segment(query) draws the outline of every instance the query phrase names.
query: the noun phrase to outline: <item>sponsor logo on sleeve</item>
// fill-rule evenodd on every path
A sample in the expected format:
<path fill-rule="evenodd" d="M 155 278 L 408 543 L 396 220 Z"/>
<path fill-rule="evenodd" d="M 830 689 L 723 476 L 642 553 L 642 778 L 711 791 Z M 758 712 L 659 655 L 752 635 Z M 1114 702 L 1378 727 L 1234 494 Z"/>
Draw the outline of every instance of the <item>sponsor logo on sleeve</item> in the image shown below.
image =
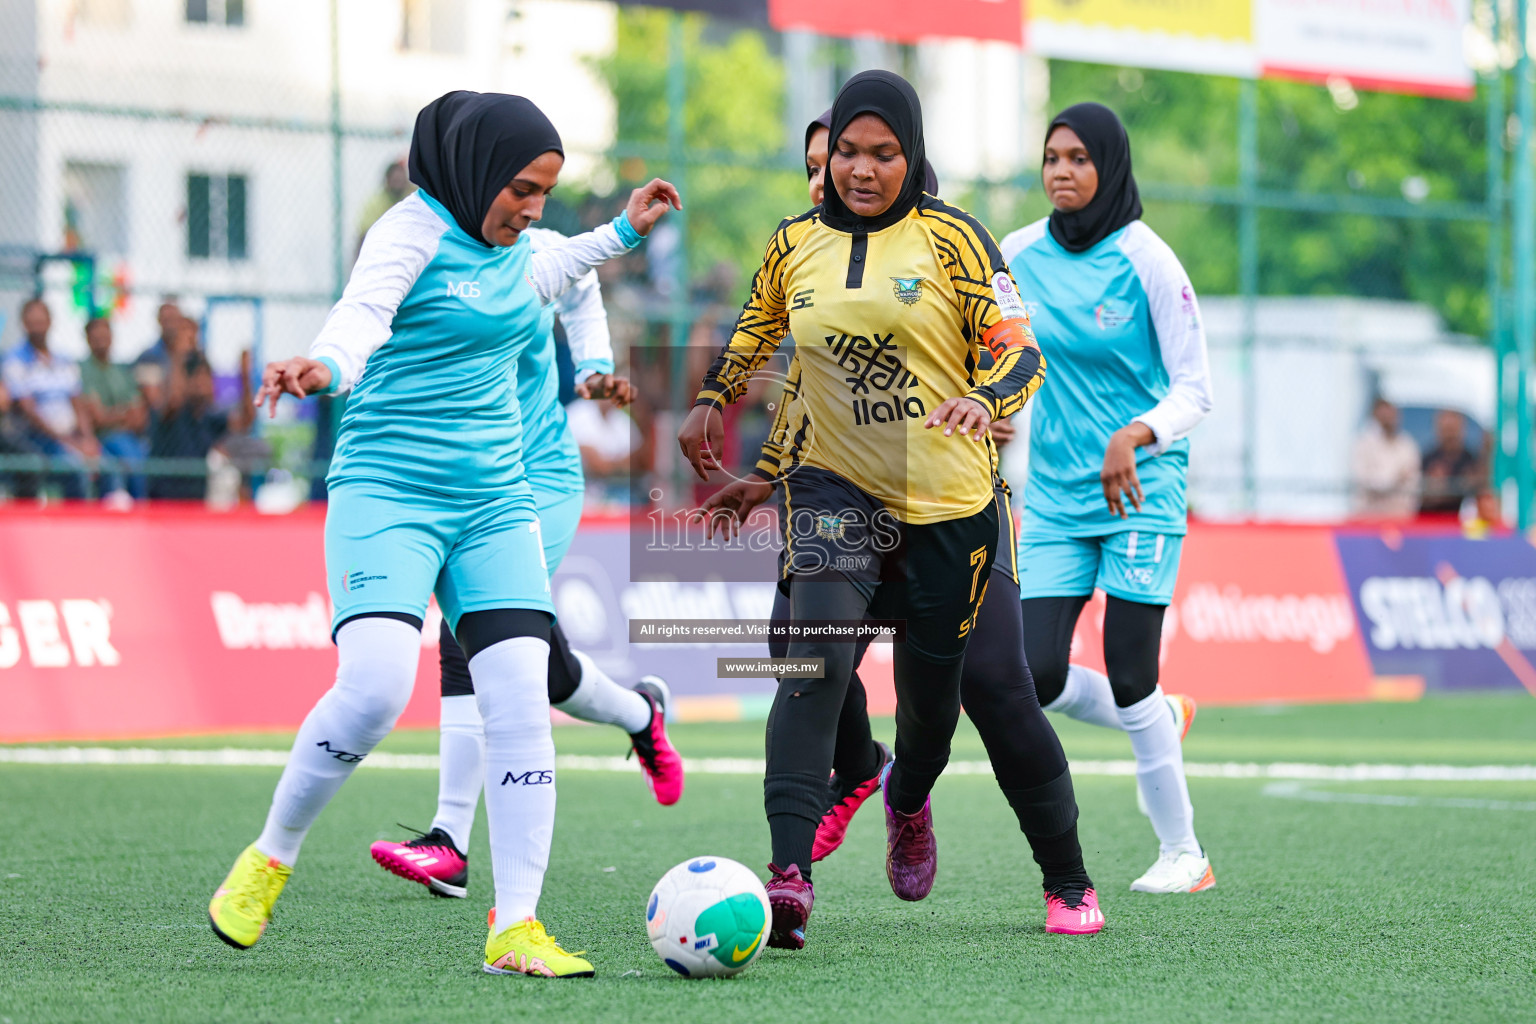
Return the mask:
<path fill-rule="evenodd" d="M 992 287 L 996 304 L 1004 317 L 1027 319 L 1028 313 L 1010 275 L 1005 271 L 1000 271 L 992 278 Z"/>

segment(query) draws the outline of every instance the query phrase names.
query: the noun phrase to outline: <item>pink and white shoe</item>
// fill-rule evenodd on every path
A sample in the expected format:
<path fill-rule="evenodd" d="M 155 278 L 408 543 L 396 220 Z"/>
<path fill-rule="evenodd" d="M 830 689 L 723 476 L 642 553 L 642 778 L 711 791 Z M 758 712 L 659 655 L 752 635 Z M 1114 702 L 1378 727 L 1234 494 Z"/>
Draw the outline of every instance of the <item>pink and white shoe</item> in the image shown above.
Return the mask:
<path fill-rule="evenodd" d="M 467 894 L 467 856 L 458 850 L 450 836 L 439 827 L 406 842 L 378 841 L 369 847 L 373 859 L 386 870 L 400 877 L 426 886 L 434 896 L 464 898 Z"/>
<path fill-rule="evenodd" d="M 1046 891 L 1044 896 L 1047 909 L 1046 932 L 1056 934 L 1095 934 L 1105 926 L 1105 917 L 1099 906 L 1095 890 L 1088 887 L 1079 898 L 1070 892 L 1064 897 Z"/>
<path fill-rule="evenodd" d="M 813 845 L 812 862 L 819 862 L 840 847 L 844 840 L 853 817 L 868 798 L 880 789 L 882 773 L 886 765 L 893 760 L 890 749 L 883 743 L 876 742 L 881 759 L 876 773 L 871 777 L 857 784 L 850 792 L 838 797 L 842 784 L 835 772 L 830 783 L 830 788 L 835 801 L 823 815 L 818 825 Z"/>
<path fill-rule="evenodd" d="M 641 731 L 630 735 L 633 753 L 638 756 L 643 773 L 658 803 L 670 807 L 678 802 L 683 792 L 685 783 L 683 761 L 667 736 L 665 719 L 671 691 L 660 677 L 649 675 L 641 678 L 632 688 L 648 701 L 652 710 L 651 722 Z"/>

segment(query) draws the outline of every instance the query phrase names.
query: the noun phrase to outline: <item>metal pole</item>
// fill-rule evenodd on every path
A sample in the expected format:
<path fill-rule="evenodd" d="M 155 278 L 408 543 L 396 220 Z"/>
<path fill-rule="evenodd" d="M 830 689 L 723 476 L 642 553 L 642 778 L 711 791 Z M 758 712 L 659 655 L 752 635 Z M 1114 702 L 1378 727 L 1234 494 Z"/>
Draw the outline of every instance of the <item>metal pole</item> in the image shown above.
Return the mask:
<path fill-rule="evenodd" d="M 343 136 L 341 118 L 340 52 L 339 39 L 339 0 L 329 0 L 330 53 L 330 123 L 332 171 L 333 291 L 334 299 L 339 300 L 345 285 L 345 246 L 343 236 L 342 183 Z"/>
<path fill-rule="evenodd" d="M 1515 474 L 1518 492 L 1518 526 L 1524 531 L 1532 526 L 1532 498 L 1536 485 L 1536 466 L 1532 466 L 1531 438 L 1532 422 L 1528 381 L 1536 346 L 1536 73 L 1528 47 L 1529 0 L 1518 0 L 1517 26 L 1519 59 L 1516 70 L 1516 110 L 1520 129 L 1513 179 L 1513 271 L 1510 291 L 1514 298 L 1514 320 L 1518 402 Z"/>
<path fill-rule="evenodd" d="M 677 242 L 674 252 L 675 279 L 670 283 L 672 289 L 669 321 L 671 346 L 670 371 L 673 394 L 672 406 L 680 418 L 692 407 L 692 382 L 685 378 L 688 371 L 687 346 L 691 327 L 687 241 L 688 225 L 686 213 L 687 193 L 687 149 L 685 107 L 687 95 L 687 77 L 685 24 L 682 15 L 674 11 L 668 15 L 667 144 L 670 179 L 683 197 L 685 210 L 669 212 L 677 232 Z M 679 460 L 672 481 L 678 500 L 689 490 L 684 466 Z"/>
<path fill-rule="evenodd" d="M 1489 343 L 1496 356 L 1497 392 L 1498 398 L 1490 481 L 1500 489 L 1502 507 L 1511 511 L 1518 507 L 1518 492 L 1513 470 L 1518 440 L 1518 357 L 1511 348 L 1512 339 L 1505 325 L 1504 263 L 1505 251 L 1504 231 L 1506 160 L 1503 143 L 1506 119 L 1505 70 L 1497 54 L 1502 34 L 1499 0 L 1491 0 L 1491 35 L 1497 56 L 1493 73 L 1486 81 L 1486 150 L 1487 172 L 1486 199 L 1489 228 L 1487 248 L 1486 288 L 1489 304 Z"/>
<path fill-rule="evenodd" d="M 1259 282 L 1258 208 L 1255 202 L 1258 182 L 1258 115 L 1257 82 L 1251 78 L 1241 81 L 1238 131 L 1240 204 L 1239 209 L 1240 294 L 1242 298 L 1242 322 L 1244 441 L 1243 470 L 1245 509 L 1251 517 L 1258 513 L 1257 455 L 1259 422 L 1256 356 L 1256 305 Z"/>

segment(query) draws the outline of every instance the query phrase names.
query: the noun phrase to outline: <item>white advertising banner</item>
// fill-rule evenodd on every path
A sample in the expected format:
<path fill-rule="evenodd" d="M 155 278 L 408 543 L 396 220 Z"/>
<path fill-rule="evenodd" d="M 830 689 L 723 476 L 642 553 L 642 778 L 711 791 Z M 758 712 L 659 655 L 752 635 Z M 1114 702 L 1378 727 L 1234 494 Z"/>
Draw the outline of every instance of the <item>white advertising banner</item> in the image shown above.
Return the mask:
<path fill-rule="evenodd" d="M 1470 0 L 1255 0 L 1255 23 L 1260 69 L 1262 75 L 1315 80 L 1342 77 L 1358 89 L 1372 89 L 1465 99 L 1472 97 L 1476 83 L 1464 55 L 1464 30 L 1468 22 Z"/>
<path fill-rule="evenodd" d="M 1476 82 L 1464 56 L 1463 41 L 1471 0 L 1027 0 L 1025 42 L 1028 51 L 1045 57 L 1243 77 L 1273 76 L 1314 81 L 1342 78 L 1359 88 L 1466 99 L 1472 96 Z"/>

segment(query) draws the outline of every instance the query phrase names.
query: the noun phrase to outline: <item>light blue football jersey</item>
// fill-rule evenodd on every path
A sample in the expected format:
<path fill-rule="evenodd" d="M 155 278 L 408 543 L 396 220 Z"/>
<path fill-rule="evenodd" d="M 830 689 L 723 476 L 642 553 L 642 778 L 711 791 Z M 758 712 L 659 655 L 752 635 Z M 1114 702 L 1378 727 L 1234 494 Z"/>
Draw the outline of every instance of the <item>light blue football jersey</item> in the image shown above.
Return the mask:
<path fill-rule="evenodd" d="M 357 335 L 384 332 L 376 348 L 362 352 L 363 366 L 352 388 L 327 480 L 330 486 L 351 480 L 372 480 L 469 500 L 531 492 L 522 461 L 523 429 L 516 396 L 516 359 L 537 340 L 544 307 L 527 276 L 531 245 L 525 237 L 510 247 L 489 247 L 465 234 L 442 205 L 420 190 L 391 209 L 369 233 L 346 292 L 310 351 L 316 359 L 329 360 L 335 382 L 345 380 L 344 362 L 358 359 Z M 352 335 L 351 345 L 331 338 L 341 333 Z"/>
<path fill-rule="evenodd" d="M 1001 244 L 1030 315 L 1034 332 L 1047 363 L 1046 381 L 1033 403 L 1030 436 L 1029 475 L 1024 498 L 1024 534 L 1029 537 L 1089 537 L 1133 530 L 1180 536 L 1186 532 L 1187 434 L 1211 407 L 1208 360 L 1197 303 L 1183 268 L 1167 245 L 1141 221 L 1133 222 L 1081 254 L 1068 251 L 1052 237 L 1044 220 L 1010 234 Z M 1104 454 L 1112 434 L 1137 419 L 1152 428 L 1156 442 L 1137 450 L 1138 474 L 1145 499 L 1141 509 L 1122 521 L 1108 510 L 1100 480 Z"/>

